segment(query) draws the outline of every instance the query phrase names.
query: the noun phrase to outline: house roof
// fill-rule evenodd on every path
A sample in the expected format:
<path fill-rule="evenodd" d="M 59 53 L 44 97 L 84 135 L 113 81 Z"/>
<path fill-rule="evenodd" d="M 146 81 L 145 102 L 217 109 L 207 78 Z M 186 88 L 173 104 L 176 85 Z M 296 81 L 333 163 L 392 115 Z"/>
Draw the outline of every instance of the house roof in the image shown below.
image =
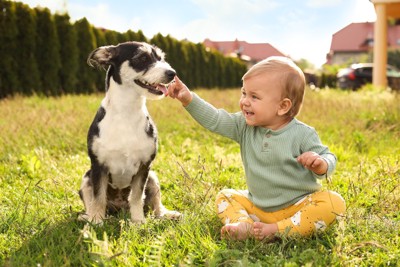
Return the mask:
<path fill-rule="evenodd" d="M 330 51 L 368 51 L 369 48 L 367 44 L 369 40 L 373 40 L 373 33 L 374 23 L 367 22 L 365 23 L 352 23 L 337 32 L 333 34 L 332 39 Z"/>
<path fill-rule="evenodd" d="M 240 41 L 236 39 L 235 41 L 213 41 L 209 39 L 205 39 L 203 43 L 206 47 L 217 50 L 225 55 L 235 55 L 240 54 L 242 58 L 247 58 L 251 61 L 260 61 L 270 56 L 287 56 L 281 52 L 277 49 L 268 43 L 249 43 L 245 41 Z"/>
<path fill-rule="evenodd" d="M 330 50 L 332 52 L 358 52 L 369 51 L 373 47 L 374 29 L 374 22 L 365 22 L 363 23 L 352 23 L 337 32 L 332 36 L 332 40 Z M 388 47 L 393 48 L 400 48 L 400 25 L 393 26 L 388 26 Z"/>

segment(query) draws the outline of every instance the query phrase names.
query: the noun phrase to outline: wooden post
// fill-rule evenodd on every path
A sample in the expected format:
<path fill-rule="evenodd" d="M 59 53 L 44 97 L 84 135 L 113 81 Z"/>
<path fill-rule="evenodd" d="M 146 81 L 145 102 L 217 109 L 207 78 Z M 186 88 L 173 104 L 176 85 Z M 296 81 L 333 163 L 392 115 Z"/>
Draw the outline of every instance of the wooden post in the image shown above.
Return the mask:
<path fill-rule="evenodd" d="M 380 3 L 374 3 L 375 8 L 377 17 L 376 21 L 374 25 L 374 45 L 373 52 L 374 50 L 373 60 L 374 64 L 373 73 L 373 84 L 374 86 L 386 88 L 387 84 L 386 70 L 387 60 L 387 40 L 388 42 L 387 35 L 387 17 L 386 8 L 387 8 L 386 4 Z"/>

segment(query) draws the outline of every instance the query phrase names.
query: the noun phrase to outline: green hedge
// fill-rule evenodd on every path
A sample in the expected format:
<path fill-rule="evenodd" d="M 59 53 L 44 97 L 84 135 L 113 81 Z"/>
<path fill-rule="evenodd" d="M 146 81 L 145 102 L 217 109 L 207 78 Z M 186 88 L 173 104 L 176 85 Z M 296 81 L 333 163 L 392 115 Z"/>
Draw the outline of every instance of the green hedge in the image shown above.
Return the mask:
<path fill-rule="evenodd" d="M 225 88 L 241 86 L 241 78 L 247 69 L 246 65 L 238 59 L 225 57 L 217 51 L 208 52 L 200 42 L 196 44 L 188 41 L 179 41 L 169 36 L 157 35 L 147 40 L 142 31 L 134 32 L 130 30 L 124 33 L 94 27 L 84 18 L 71 24 L 69 14 L 51 14 L 48 8 L 31 8 L 24 3 L 0 0 L 0 54 L 2 58 L 0 62 L 0 98 L 11 96 L 16 94 L 27 95 L 35 94 L 49 96 L 56 96 L 64 94 L 74 94 L 91 93 L 104 90 L 104 72 L 89 67 L 86 62 L 88 54 L 97 47 L 105 45 L 113 45 L 127 41 L 145 41 L 160 47 L 166 54 L 167 60 L 177 72 L 187 85 L 193 88 L 198 87 L 212 88 L 214 87 Z"/>

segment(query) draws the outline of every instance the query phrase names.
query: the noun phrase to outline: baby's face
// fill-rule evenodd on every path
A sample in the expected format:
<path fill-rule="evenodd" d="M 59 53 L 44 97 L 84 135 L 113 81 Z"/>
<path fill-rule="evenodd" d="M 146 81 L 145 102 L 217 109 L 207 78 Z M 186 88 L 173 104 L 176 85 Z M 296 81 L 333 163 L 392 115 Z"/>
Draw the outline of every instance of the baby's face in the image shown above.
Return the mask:
<path fill-rule="evenodd" d="M 247 124 L 251 126 L 258 126 L 268 128 L 274 130 L 281 125 L 282 117 L 278 116 L 278 112 L 282 98 L 281 91 L 282 86 L 279 79 L 279 75 L 273 74 L 262 74 L 248 78 L 243 81 L 242 94 L 239 103 Z"/>

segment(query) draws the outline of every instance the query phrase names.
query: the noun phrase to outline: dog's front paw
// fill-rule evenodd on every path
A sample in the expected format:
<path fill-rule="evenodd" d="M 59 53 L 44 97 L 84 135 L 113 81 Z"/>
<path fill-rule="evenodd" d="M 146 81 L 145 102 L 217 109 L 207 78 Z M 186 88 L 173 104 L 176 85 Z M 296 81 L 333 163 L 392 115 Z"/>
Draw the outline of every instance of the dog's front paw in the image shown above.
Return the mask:
<path fill-rule="evenodd" d="M 101 216 L 90 216 L 87 214 L 81 214 L 78 216 L 78 220 L 80 221 L 87 222 L 97 225 L 101 225 L 103 224 L 103 220 Z"/>
<path fill-rule="evenodd" d="M 78 222 L 79 221 L 87 222 L 89 220 L 89 216 L 86 214 L 79 214 L 78 218 Z"/>
<path fill-rule="evenodd" d="M 132 209 L 131 212 L 131 223 L 136 224 L 142 224 L 146 222 L 146 220 L 143 212 L 132 212 Z"/>
<path fill-rule="evenodd" d="M 183 214 L 177 211 L 167 210 L 169 209 L 164 209 L 160 214 L 158 217 L 159 218 L 167 219 L 172 220 L 179 220 L 183 218 Z"/>
<path fill-rule="evenodd" d="M 134 224 L 144 224 L 146 222 L 145 218 L 133 218 L 132 216 L 131 221 L 131 223 Z"/>
<path fill-rule="evenodd" d="M 164 218 L 174 220 L 179 220 L 183 218 L 183 214 L 177 211 L 173 211 L 167 210 L 165 214 L 164 213 Z"/>

